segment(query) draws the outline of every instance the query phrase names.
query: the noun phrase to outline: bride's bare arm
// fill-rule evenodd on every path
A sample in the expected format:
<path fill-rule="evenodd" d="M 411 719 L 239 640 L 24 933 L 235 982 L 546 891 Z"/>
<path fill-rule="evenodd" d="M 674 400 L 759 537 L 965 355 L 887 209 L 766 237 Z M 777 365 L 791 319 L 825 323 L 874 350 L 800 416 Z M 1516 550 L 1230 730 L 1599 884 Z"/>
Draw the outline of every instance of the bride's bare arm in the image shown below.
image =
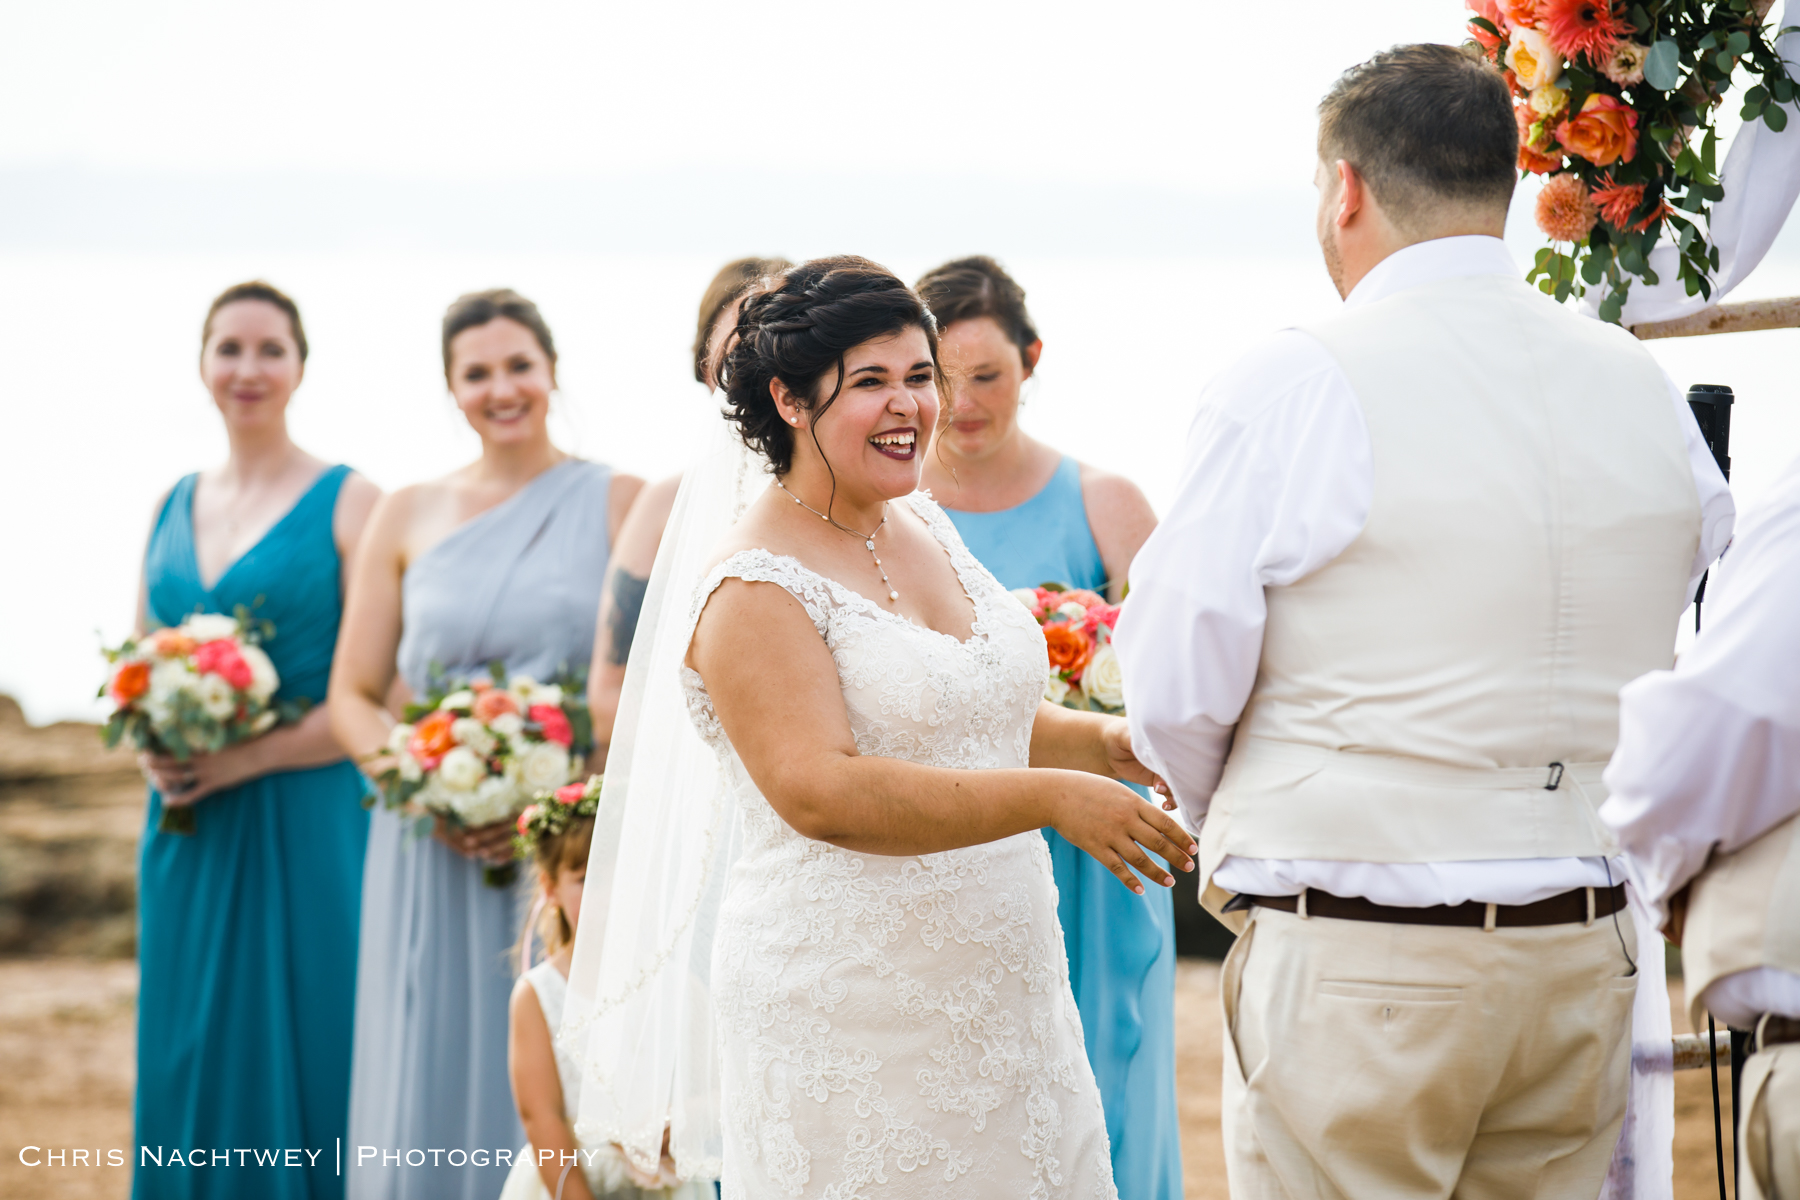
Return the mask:
<path fill-rule="evenodd" d="M 702 676 L 720 722 L 753 781 L 781 818 L 804 836 L 863 853 L 903 856 L 954 850 L 1049 826 L 1112 870 L 1134 892 L 1143 890 L 1126 865 L 1170 887 L 1174 878 L 1145 851 L 1153 852 L 1183 870 L 1192 870 L 1193 841 L 1172 818 L 1102 774 L 1076 769 L 955 770 L 858 753 L 849 724 L 836 664 L 801 605 L 779 585 L 731 579 L 722 584 L 705 608 L 688 657 Z"/>

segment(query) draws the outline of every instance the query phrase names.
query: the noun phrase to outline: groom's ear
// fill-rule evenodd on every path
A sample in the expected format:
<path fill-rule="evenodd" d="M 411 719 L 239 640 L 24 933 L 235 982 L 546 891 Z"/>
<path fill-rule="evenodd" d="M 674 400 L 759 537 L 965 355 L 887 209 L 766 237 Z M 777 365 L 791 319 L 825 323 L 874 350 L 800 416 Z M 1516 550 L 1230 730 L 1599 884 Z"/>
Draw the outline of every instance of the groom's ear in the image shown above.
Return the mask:
<path fill-rule="evenodd" d="M 1366 182 L 1354 166 L 1346 160 L 1339 159 L 1332 165 L 1337 181 L 1337 194 L 1333 216 L 1334 224 L 1340 228 L 1347 226 L 1368 207 L 1369 195 Z"/>

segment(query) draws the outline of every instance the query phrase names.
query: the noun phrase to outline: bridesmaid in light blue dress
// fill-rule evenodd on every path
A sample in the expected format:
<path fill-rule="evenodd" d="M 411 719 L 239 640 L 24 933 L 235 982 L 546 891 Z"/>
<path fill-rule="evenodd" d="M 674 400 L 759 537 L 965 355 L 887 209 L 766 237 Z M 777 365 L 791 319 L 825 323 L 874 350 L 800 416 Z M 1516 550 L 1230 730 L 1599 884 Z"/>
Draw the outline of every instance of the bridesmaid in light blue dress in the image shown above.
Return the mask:
<path fill-rule="evenodd" d="M 183 478 L 160 502 L 146 552 L 138 629 L 175 626 L 196 612 L 232 614 L 239 605 L 272 622 L 276 633 L 264 646 L 281 680 L 276 701 L 311 700 L 317 706 L 299 723 L 187 763 L 145 755 L 151 790 L 139 861 L 139 993 L 134 1140 L 149 1153 L 133 1156 L 133 1194 L 138 1200 L 254 1196 L 306 1200 L 343 1196 L 335 1155 L 346 1124 L 359 896 L 368 823 L 362 778 L 332 738 L 323 701 L 340 618 L 343 566 L 379 493 L 368 481 L 299 450 L 286 434 L 286 408 L 303 372 L 306 338 L 293 301 L 264 283 L 230 288 L 216 300 L 203 331 L 202 373 L 226 426 L 231 456 L 223 467 Z M 192 805 L 194 833 L 159 831 L 165 810 Z M 302 1153 L 295 1168 L 279 1162 L 289 1148 Z"/>
<path fill-rule="evenodd" d="M 1118 603 L 1129 563 L 1156 523 L 1150 505 L 1131 482 L 1085 465 L 1027 436 L 1016 423 L 1021 385 L 1036 366 L 1042 347 L 1025 306 L 1023 289 L 991 258 L 979 257 L 950 262 L 924 276 L 917 287 L 939 321 L 941 355 L 956 374 L 955 399 L 937 444 L 927 456 L 924 478 L 971 551 L 1007 588 L 1028 588 L 1052 581 L 1097 592 Z M 1101 1091 L 1119 1195 L 1137 1200 L 1170 1200 L 1183 1194 L 1174 1077 L 1173 1004 L 1175 950 L 1172 892 L 1149 886 L 1140 898 L 1122 887 L 1104 866 L 1047 829 L 1073 988 L 1085 1031 L 1087 1053 Z"/>
<path fill-rule="evenodd" d="M 564 670 L 585 668 L 592 654 L 596 614 L 613 536 L 642 481 L 563 453 L 550 442 L 545 421 L 555 381 L 555 347 L 545 322 L 528 300 L 505 290 L 462 296 L 444 317 L 446 379 L 463 414 L 483 441 L 480 459 L 442 479 L 404 489 L 385 500 L 373 517 L 347 610 L 331 690 L 334 727 L 344 745 L 377 770 L 393 719 L 386 705 L 425 694 L 435 671 L 452 680 L 485 676 L 491 662 L 544 683 Z M 524 888 L 494 888 L 483 881 L 483 865 L 511 858 L 511 821 L 465 831 L 383 809 L 374 813 L 369 834 L 356 999 L 356 1032 L 345 1165 L 349 1197 L 489 1200 L 499 1194 L 524 1134 L 514 1108 L 507 1069 L 508 1001 L 513 981 L 507 955 L 526 917 Z"/>

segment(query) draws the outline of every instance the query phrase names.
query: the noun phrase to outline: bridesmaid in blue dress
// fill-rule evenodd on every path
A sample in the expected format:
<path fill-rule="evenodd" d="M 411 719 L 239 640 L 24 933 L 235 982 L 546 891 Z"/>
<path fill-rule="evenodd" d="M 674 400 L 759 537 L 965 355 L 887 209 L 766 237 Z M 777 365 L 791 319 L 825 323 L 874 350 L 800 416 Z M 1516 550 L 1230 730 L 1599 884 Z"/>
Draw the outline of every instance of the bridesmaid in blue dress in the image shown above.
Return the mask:
<path fill-rule="evenodd" d="M 1017 423 L 1021 387 L 1038 362 L 1042 346 L 1026 308 L 1024 290 L 991 258 L 974 257 L 945 264 L 922 277 L 917 288 L 939 321 L 941 353 L 955 380 L 953 403 L 925 465 L 923 483 L 943 505 L 971 552 L 1009 588 L 1027 588 L 1053 581 L 1101 593 L 1117 604 L 1131 559 L 1155 527 L 1155 515 L 1139 489 L 1128 480 L 1088 466 L 1027 436 Z M 1135 896 L 1094 859 L 1047 829 L 1074 994 L 1082 1017 L 1087 1051 L 1101 1091 L 1119 1195 L 1137 1200 L 1172 1200 L 1183 1193 L 1174 1081 L 1173 1000 L 1175 952 L 1172 893 L 1157 886 Z"/>
<path fill-rule="evenodd" d="M 373 772 L 381 769 L 395 709 L 426 691 L 434 668 L 453 679 L 485 676 L 491 661 L 541 682 L 591 660 L 597 607 L 614 537 L 642 482 L 567 454 L 551 443 L 546 424 L 557 361 L 551 333 L 535 306 L 511 291 L 464 295 L 446 313 L 442 339 L 450 393 L 483 444 L 478 460 L 442 478 L 399 490 L 378 506 L 359 558 L 331 685 L 332 717 L 340 742 Z M 505 1184 L 509 1156 L 525 1139 L 512 1100 L 507 1065 L 508 1003 L 513 981 L 506 954 L 522 928 L 525 890 L 493 888 L 482 881 L 483 864 L 511 859 L 511 821 L 465 831 L 382 809 L 371 818 L 365 879 L 346 1169 L 350 1197 L 492 1200 Z"/>
<path fill-rule="evenodd" d="M 214 302 L 203 330 L 202 376 L 225 423 L 231 454 L 223 466 L 181 479 L 159 503 L 145 556 L 138 629 L 177 625 L 195 611 L 230 614 L 241 604 L 273 622 L 276 635 L 264 645 L 281 679 L 276 700 L 310 699 L 316 706 L 301 722 L 185 764 L 145 755 L 151 790 L 139 861 L 139 993 L 135 1111 L 136 1141 L 163 1162 L 136 1156 L 133 1197 L 342 1197 L 335 1166 L 336 1142 L 345 1135 L 359 903 L 367 828 L 363 779 L 332 738 L 324 702 L 347 562 L 379 492 L 367 480 L 304 453 L 288 436 L 285 409 L 303 374 L 307 343 L 294 302 L 265 283 L 230 288 Z M 193 804 L 196 830 L 189 836 L 158 831 L 163 809 Z M 270 1165 L 269 1151 L 310 1151 L 298 1168 Z M 239 1148 L 264 1151 L 264 1166 L 249 1155 L 211 1153 Z"/>

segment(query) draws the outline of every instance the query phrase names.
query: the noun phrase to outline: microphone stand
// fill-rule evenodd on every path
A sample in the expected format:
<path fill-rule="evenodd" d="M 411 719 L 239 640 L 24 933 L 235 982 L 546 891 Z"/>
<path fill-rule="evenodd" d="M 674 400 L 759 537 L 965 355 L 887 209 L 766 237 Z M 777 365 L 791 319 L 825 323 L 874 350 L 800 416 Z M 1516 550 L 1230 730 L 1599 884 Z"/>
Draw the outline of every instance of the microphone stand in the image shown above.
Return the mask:
<path fill-rule="evenodd" d="M 1728 483 L 1730 478 L 1729 440 L 1731 411 L 1735 396 L 1728 385 L 1696 384 L 1688 390 L 1686 398 L 1709 450 Z M 1720 1200 L 1726 1200 L 1724 1143 L 1722 1128 L 1715 1023 L 1708 1013 L 1708 1045 Z M 1735 1124 L 1739 1116 L 1741 1076 L 1751 1036 L 1746 1030 L 1729 1029 L 1729 1056 L 1730 1090 Z M 1695 597 L 1695 631 L 1699 632 L 1708 572 L 1703 575 Z M 1739 1184 L 1735 1129 L 1732 1176 L 1734 1189 Z"/>

